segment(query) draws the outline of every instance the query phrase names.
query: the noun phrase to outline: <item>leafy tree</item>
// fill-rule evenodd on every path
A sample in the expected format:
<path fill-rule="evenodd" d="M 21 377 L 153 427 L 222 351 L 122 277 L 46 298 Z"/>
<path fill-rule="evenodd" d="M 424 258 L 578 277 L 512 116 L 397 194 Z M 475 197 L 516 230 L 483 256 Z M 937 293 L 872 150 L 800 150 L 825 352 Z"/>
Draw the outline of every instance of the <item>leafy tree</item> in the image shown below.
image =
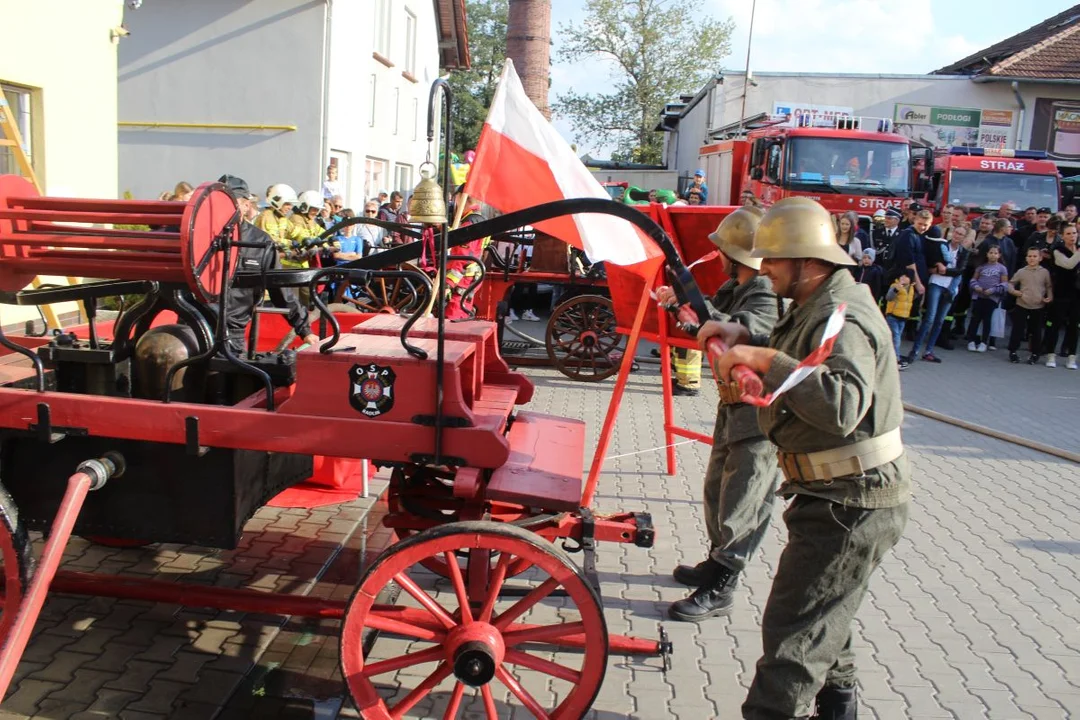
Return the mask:
<path fill-rule="evenodd" d="M 615 143 L 612 159 L 657 164 L 662 161 L 662 135 L 654 131 L 663 106 L 681 95 L 695 93 L 720 70 L 720 61 L 730 53 L 730 36 L 734 28 L 733 20 L 719 21 L 702 15 L 702 5 L 669 0 L 586 0 L 584 23 L 560 24 L 562 43 L 558 51 L 559 61 L 576 63 L 594 58 L 605 58 L 614 68 L 613 89 L 608 93 L 583 94 L 571 90 L 558 96 L 554 110 L 572 122 L 578 139 L 605 145 Z"/>
<path fill-rule="evenodd" d="M 506 39 L 508 8 L 508 0 L 467 0 L 466 7 L 469 29 L 469 47 L 472 65 L 470 69 L 452 73 L 449 79 L 454 95 L 454 137 L 452 150 L 460 155 L 467 150 L 474 149 L 493 98 L 506 54 Z"/>

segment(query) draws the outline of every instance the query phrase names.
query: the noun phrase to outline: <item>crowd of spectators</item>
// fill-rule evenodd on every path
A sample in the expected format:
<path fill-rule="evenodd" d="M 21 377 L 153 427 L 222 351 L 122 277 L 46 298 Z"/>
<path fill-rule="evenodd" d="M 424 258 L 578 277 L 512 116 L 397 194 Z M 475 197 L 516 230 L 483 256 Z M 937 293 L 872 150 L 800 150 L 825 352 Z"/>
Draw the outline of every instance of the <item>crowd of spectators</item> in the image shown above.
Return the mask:
<path fill-rule="evenodd" d="M 835 216 L 837 243 L 859 262 L 851 271 L 881 303 L 893 336 L 899 367 L 904 370 L 917 360 L 940 364 L 937 347 L 952 349 L 954 340 L 962 340 L 970 352 L 994 351 L 999 340 L 1007 341 L 1008 360 L 1056 368 L 1060 358 L 1068 369 L 1078 369 L 1077 349 L 1080 320 L 1080 253 L 1077 249 L 1077 207 L 1071 204 L 1059 213 L 1047 208 L 1027 207 L 1021 214 L 1009 203 L 1004 203 L 996 213 L 972 216 L 964 206 L 951 205 L 941 208 L 937 225 L 932 212 L 915 201 L 905 200 L 901 207 L 876 212 L 869 233 L 859 228 L 854 212 Z M 905 335 L 912 344 L 905 353 L 902 347 Z M 1019 357 L 1022 346 L 1028 349 L 1026 358 Z"/>

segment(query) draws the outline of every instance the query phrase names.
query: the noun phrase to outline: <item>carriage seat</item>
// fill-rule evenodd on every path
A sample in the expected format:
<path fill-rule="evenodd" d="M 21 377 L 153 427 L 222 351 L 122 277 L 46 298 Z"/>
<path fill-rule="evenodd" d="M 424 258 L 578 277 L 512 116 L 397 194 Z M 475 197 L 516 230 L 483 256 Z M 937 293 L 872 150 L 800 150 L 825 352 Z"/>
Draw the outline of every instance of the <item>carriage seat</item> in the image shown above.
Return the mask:
<path fill-rule="evenodd" d="M 493 471 L 485 492 L 486 499 L 518 504 L 533 508 L 556 511 L 574 511 L 580 508 L 583 489 L 582 480 L 584 457 L 585 425 L 583 421 L 523 411 L 518 413 L 509 431 L 510 455 L 506 464 Z"/>

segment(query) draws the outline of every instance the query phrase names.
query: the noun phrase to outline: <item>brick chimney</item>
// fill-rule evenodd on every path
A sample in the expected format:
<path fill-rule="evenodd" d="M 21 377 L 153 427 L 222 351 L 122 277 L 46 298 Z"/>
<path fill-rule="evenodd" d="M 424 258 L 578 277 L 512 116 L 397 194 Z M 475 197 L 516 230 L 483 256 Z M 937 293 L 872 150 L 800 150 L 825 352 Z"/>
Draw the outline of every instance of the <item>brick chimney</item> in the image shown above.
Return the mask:
<path fill-rule="evenodd" d="M 550 77 L 550 58 L 551 0 L 509 0 L 509 8 L 506 44 L 507 56 L 513 61 L 527 95 L 547 119 L 551 119 L 548 97 Z"/>

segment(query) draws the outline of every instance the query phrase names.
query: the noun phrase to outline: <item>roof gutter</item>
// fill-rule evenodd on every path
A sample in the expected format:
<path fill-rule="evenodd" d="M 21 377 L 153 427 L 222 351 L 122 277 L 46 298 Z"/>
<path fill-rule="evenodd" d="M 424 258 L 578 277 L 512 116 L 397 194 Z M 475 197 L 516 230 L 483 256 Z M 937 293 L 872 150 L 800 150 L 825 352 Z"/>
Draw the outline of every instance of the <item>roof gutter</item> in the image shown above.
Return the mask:
<path fill-rule="evenodd" d="M 976 76 L 970 76 L 971 80 L 976 83 L 998 82 L 1021 83 L 1060 84 L 1069 85 L 1080 85 L 1080 78 L 1036 78 L 1007 76 L 980 75 Z"/>

